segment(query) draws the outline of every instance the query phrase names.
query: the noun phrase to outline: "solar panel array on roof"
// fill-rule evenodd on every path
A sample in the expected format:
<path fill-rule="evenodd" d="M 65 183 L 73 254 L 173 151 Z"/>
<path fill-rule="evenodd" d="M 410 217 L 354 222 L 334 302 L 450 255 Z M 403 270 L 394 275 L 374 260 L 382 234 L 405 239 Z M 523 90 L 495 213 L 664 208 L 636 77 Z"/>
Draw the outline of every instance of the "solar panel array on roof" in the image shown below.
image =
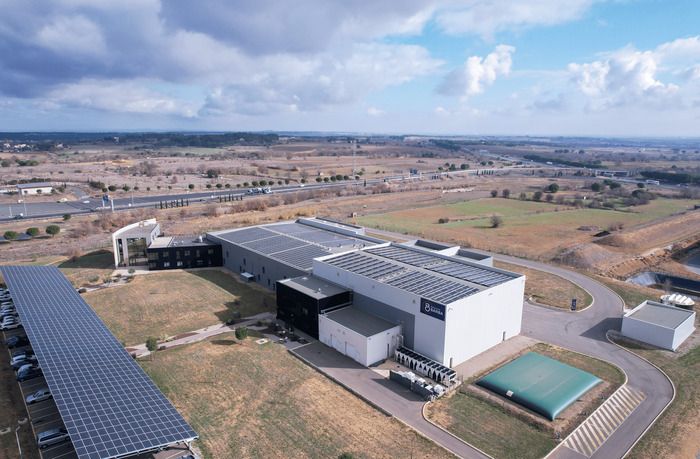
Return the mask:
<path fill-rule="evenodd" d="M 448 304 L 477 292 L 476 288 L 429 273 L 404 268 L 403 266 L 368 255 L 362 251 L 355 251 L 325 260 L 325 262 L 337 267 L 375 280 L 401 289 L 443 304 Z"/>
<path fill-rule="evenodd" d="M 512 279 L 519 276 L 515 274 L 504 273 L 483 267 L 479 267 L 446 259 L 429 253 L 423 253 L 403 247 L 391 245 L 391 246 L 380 247 L 367 249 L 368 252 L 390 259 L 402 262 L 410 265 L 419 267 L 487 287 L 491 287 Z"/>
<path fill-rule="evenodd" d="M 364 247 L 375 243 L 361 239 L 344 235 L 298 223 L 285 223 L 259 227 L 254 227 L 217 234 L 217 236 L 227 241 L 235 243 L 303 270 L 308 270 L 312 268 L 313 258 L 329 254 L 345 247 L 350 248 Z"/>
<path fill-rule="evenodd" d="M 63 421 L 79 459 L 115 458 L 195 439 L 197 435 L 112 334 L 57 268 L 38 266 L 5 266 L 0 269 L 11 292 L 13 300 Z"/>

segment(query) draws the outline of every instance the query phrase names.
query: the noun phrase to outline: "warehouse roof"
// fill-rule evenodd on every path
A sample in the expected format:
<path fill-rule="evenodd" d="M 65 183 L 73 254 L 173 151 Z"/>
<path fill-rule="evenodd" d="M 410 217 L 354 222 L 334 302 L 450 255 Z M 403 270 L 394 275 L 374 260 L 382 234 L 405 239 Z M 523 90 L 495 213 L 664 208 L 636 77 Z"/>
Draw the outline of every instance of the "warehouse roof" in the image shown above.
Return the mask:
<path fill-rule="evenodd" d="M 333 321 L 366 337 L 373 336 L 398 326 L 378 317 L 360 310 L 353 307 L 347 307 L 324 314 L 325 316 Z"/>
<path fill-rule="evenodd" d="M 336 285 L 314 276 L 304 276 L 300 277 L 281 280 L 280 282 L 294 289 L 318 300 L 346 292 L 350 291 L 337 285 Z"/>
<path fill-rule="evenodd" d="M 651 301 L 646 301 L 627 313 L 625 317 L 631 318 L 670 329 L 675 329 L 684 322 L 695 314 L 693 311 L 687 310 L 673 306 Z"/>
<path fill-rule="evenodd" d="M 238 229 L 220 231 L 208 233 L 208 237 L 230 242 L 301 270 L 310 271 L 315 258 L 330 254 L 343 252 L 376 244 L 378 240 L 358 234 L 352 235 L 343 234 L 336 230 L 339 225 L 311 219 L 300 219 L 299 221 L 255 226 Z M 313 226 L 305 221 L 314 222 Z"/>
<path fill-rule="evenodd" d="M 449 304 L 483 290 L 522 276 L 522 275 L 485 266 L 459 258 L 429 252 L 424 250 L 408 248 L 400 245 L 390 244 L 346 253 L 324 258 L 320 261 L 336 267 L 415 294 L 438 303 Z"/>
<path fill-rule="evenodd" d="M 42 188 L 53 187 L 53 184 L 49 182 L 32 182 L 28 183 L 23 183 L 17 184 L 17 188 L 21 189 L 36 188 Z"/>
<path fill-rule="evenodd" d="M 155 238 L 149 246 L 149 248 L 183 247 L 202 246 L 217 245 L 203 237 L 200 241 L 199 236 L 164 236 Z"/>

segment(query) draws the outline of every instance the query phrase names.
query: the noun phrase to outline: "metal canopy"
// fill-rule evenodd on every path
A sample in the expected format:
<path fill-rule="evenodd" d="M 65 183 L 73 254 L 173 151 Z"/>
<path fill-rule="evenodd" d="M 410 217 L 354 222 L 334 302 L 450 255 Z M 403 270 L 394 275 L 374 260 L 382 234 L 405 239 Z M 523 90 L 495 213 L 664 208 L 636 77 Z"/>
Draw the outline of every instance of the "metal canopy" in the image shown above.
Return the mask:
<path fill-rule="evenodd" d="M 40 266 L 6 266 L 0 268 L 35 354 L 77 454 L 80 459 L 117 458 L 155 449 L 176 443 L 195 440 L 198 436 L 107 328 L 95 313 L 57 268 Z"/>

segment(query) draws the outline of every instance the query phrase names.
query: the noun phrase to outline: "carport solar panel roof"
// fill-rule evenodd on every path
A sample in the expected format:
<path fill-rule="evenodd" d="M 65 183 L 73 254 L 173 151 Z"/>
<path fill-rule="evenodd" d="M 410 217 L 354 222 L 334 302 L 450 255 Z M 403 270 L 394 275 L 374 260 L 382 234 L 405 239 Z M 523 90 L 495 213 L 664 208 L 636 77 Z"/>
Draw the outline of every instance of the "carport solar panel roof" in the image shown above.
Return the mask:
<path fill-rule="evenodd" d="M 80 459 L 115 458 L 195 439 L 197 435 L 106 327 L 94 312 L 57 268 L 37 266 L 5 266 L 0 269 L 9 288 L 27 334 L 77 454 Z"/>

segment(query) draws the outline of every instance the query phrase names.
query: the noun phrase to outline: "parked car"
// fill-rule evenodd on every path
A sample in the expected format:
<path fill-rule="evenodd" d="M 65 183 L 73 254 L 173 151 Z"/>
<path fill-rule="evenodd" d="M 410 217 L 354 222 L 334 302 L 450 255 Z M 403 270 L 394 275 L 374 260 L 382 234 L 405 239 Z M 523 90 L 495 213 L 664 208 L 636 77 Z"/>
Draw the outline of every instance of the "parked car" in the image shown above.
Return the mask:
<path fill-rule="evenodd" d="M 66 428 L 54 428 L 56 429 L 51 429 L 41 432 L 37 436 L 37 443 L 40 449 L 43 449 L 56 444 L 64 442 L 70 439 L 70 437 L 67 432 Z"/>
<path fill-rule="evenodd" d="M 5 343 L 10 349 L 30 344 L 28 338 L 24 335 L 16 335 L 9 338 L 5 341 Z"/>
<path fill-rule="evenodd" d="M 11 353 L 12 358 L 18 357 L 21 356 L 33 356 L 35 352 L 31 349 L 25 349 L 23 350 L 15 351 Z"/>
<path fill-rule="evenodd" d="M 26 397 L 26 401 L 27 405 L 30 405 L 42 401 L 47 400 L 52 398 L 52 395 L 50 391 L 47 387 L 43 387 Z"/>
<path fill-rule="evenodd" d="M 23 328 L 23 325 L 19 322 L 11 322 L 7 324 L 4 323 L 0 325 L 0 331 L 4 331 L 16 329 L 21 328 Z"/>
<path fill-rule="evenodd" d="M 19 315 L 14 311 L 3 311 L 5 312 L 0 312 L 0 321 L 4 321 L 6 317 L 13 317 L 15 318 Z"/>
<path fill-rule="evenodd" d="M 16 378 L 17 382 L 21 382 L 33 379 L 43 375 L 43 373 L 40 367 L 32 365 L 25 365 L 18 370 Z"/>
<path fill-rule="evenodd" d="M 33 355 L 28 357 L 26 356 L 20 356 L 12 359 L 10 364 L 13 370 L 17 371 L 23 366 L 28 364 L 31 365 L 37 362 L 36 356 Z"/>

